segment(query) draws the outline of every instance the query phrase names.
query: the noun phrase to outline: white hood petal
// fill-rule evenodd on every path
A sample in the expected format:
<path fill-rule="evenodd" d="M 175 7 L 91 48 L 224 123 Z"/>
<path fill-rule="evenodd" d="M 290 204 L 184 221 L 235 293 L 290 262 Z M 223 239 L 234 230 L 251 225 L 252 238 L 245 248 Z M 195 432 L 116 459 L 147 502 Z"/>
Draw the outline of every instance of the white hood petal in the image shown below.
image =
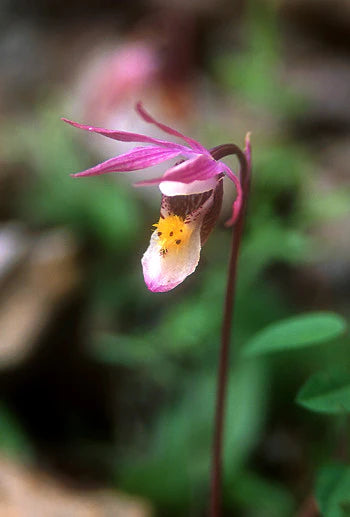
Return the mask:
<path fill-rule="evenodd" d="M 163 195 L 168 196 L 187 195 L 200 193 L 212 190 L 216 187 L 218 181 L 217 176 L 215 176 L 207 180 L 197 180 L 187 184 L 175 181 L 164 181 L 159 184 L 159 187 Z"/>

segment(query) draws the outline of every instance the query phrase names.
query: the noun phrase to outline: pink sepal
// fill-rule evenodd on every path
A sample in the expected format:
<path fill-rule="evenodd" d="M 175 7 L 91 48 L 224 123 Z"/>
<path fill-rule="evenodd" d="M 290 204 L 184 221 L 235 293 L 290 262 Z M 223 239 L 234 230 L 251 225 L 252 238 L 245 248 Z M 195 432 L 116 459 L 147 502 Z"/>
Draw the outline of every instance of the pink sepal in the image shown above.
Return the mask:
<path fill-rule="evenodd" d="M 193 139 L 184 135 L 178 131 L 162 123 L 157 121 L 146 111 L 141 102 L 138 102 L 135 109 L 138 113 L 146 122 L 151 123 L 155 125 L 163 131 L 169 134 L 180 138 L 186 141 L 191 148 L 202 153 L 209 154 L 207 150 L 200 143 Z"/>
<path fill-rule="evenodd" d="M 93 167 L 78 173 L 72 174 L 71 177 L 83 177 L 97 175 L 112 172 L 128 172 L 146 168 L 153 166 L 179 155 L 181 151 L 177 150 L 166 149 L 159 147 L 139 147 L 133 149 L 130 151 L 101 163 Z"/>
<path fill-rule="evenodd" d="M 80 124 L 65 118 L 62 118 L 63 121 L 79 129 L 81 129 L 99 134 L 115 140 L 129 142 L 137 142 L 152 143 L 164 147 L 170 148 L 174 150 L 177 149 L 186 152 L 192 151 L 188 147 L 183 145 L 159 139 L 136 133 L 122 131 L 112 130 L 91 126 Z"/>
<path fill-rule="evenodd" d="M 224 164 L 225 172 L 228 178 L 232 180 L 236 187 L 237 195 L 232 208 L 232 214 L 229 220 L 225 221 L 225 226 L 229 227 L 235 224 L 237 220 L 240 213 L 243 201 L 243 194 L 241 185 L 240 181 L 235 174 L 233 174 L 231 170 Z"/>

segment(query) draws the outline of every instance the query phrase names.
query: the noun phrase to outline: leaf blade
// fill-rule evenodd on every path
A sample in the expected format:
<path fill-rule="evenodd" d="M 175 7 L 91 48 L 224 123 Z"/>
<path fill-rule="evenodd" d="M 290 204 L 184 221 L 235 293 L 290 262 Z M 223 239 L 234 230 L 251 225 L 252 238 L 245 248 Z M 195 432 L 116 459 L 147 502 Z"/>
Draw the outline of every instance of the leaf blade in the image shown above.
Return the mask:
<path fill-rule="evenodd" d="M 346 321 L 340 316 L 331 312 L 313 312 L 286 319 L 272 324 L 255 334 L 245 346 L 243 352 L 245 356 L 255 356 L 285 350 L 290 350 L 318 345 L 335 338 L 344 333 L 346 328 Z"/>
<path fill-rule="evenodd" d="M 321 512 L 324 517 L 345 517 L 350 499 L 350 467 L 339 464 L 334 464 L 332 465 L 328 465 L 322 468 L 319 473 L 316 482 L 315 494 Z"/>
<path fill-rule="evenodd" d="M 350 412 L 350 372 L 343 370 L 336 370 L 331 372 L 319 372 L 311 376 L 299 391 L 296 398 L 296 402 L 300 405 L 312 411 L 330 414 L 341 414 Z"/>

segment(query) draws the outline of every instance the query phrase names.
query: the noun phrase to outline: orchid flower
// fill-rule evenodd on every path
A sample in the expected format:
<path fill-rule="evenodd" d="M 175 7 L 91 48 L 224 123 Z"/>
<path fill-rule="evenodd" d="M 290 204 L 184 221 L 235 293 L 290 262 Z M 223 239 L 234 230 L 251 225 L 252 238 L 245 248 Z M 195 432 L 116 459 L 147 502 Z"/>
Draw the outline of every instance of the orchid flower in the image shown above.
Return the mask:
<path fill-rule="evenodd" d="M 175 158 L 180 159 L 177 163 L 166 170 L 162 176 L 136 183 L 135 186 L 158 185 L 162 194 L 162 198 L 159 221 L 154 224 L 149 246 L 142 258 L 143 271 L 145 282 L 149 290 L 155 292 L 164 292 L 173 289 L 195 270 L 199 261 L 201 247 L 207 239 L 220 213 L 223 191 L 223 179 L 226 175 L 235 185 L 237 193 L 233 206 L 231 219 L 225 223 L 230 226 L 235 223 L 242 209 L 243 201 L 241 182 L 225 163 L 214 158 L 210 151 L 195 140 L 155 120 L 138 102 L 136 109 L 139 115 L 147 122 L 155 125 L 164 132 L 183 140 L 182 144 L 130 132 L 111 130 L 79 124 L 64 118 L 63 120 L 75 127 L 102 135 L 115 140 L 127 142 L 137 142 L 150 145 L 139 146 L 121 155 L 112 158 L 91 168 L 71 175 L 75 177 L 93 176 L 113 172 L 130 172 L 150 167 Z"/>

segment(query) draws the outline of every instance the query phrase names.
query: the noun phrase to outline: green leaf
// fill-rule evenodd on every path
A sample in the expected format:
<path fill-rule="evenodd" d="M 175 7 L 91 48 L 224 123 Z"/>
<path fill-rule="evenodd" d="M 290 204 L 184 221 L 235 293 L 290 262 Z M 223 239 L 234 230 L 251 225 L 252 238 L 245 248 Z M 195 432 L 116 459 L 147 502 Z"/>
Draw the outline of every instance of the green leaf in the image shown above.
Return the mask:
<path fill-rule="evenodd" d="M 300 390 L 296 398 L 297 403 L 311 410 L 323 413 L 336 414 L 350 412 L 350 372 L 338 370 L 331 372 L 319 372 L 313 375 L 304 385 Z"/>
<path fill-rule="evenodd" d="M 293 317 L 270 325 L 261 331 L 254 335 L 252 339 L 247 343 L 244 349 L 245 356 L 255 356 L 278 351 L 302 348 L 318 345 L 340 336 L 346 330 L 346 322 L 342 317 L 336 314 L 328 312 L 315 312 Z"/>
<path fill-rule="evenodd" d="M 320 471 L 316 481 L 316 498 L 323 517 L 344 517 L 350 514 L 348 512 L 350 501 L 350 467 L 339 464 L 323 467 Z"/>

